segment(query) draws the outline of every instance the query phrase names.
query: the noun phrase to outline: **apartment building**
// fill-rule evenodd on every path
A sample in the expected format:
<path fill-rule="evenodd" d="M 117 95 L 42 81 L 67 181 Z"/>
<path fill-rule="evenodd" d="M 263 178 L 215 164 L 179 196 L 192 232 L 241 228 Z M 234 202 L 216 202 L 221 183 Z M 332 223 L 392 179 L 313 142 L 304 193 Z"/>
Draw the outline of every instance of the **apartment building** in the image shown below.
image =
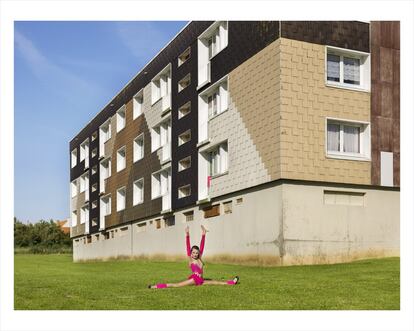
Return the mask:
<path fill-rule="evenodd" d="M 313 21 L 215 21 L 208 22 L 192 21 L 181 31 L 70 141 L 71 232 L 75 261 L 102 258 L 160 254 L 171 255 L 184 254 L 184 229 L 188 224 L 195 241 L 202 223 L 209 229 L 205 256 L 220 256 L 269 258 L 280 264 L 293 264 L 344 261 L 362 257 L 399 255 L 399 159 L 399 22 Z"/>

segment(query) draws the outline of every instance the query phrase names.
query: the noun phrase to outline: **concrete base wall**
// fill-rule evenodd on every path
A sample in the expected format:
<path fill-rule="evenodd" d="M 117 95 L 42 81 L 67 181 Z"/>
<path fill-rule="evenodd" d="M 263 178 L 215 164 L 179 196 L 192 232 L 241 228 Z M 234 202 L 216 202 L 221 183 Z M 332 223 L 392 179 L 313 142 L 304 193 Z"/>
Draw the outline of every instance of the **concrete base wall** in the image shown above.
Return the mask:
<path fill-rule="evenodd" d="M 220 215 L 204 219 L 204 206 L 198 206 L 175 213 L 175 225 L 168 227 L 161 216 L 110 229 L 106 240 L 103 234 L 92 235 L 89 244 L 86 238 L 74 239 L 74 261 L 107 258 L 161 255 L 165 257 L 185 258 L 185 226 L 190 226 L 191 245 L 198 245 L 201 237 L 200 225 L 204 225 L 208 230 L 204 256 L 205 260 L 245 262 L 266 261 L 272 264 L 306 264 L 339 262 L 366 257 L 394 256 L 399 254 L 399 192 L 386 190 L 345 188 L 331 185 L 282 184 L 279 182 L 255 189 L 246 190 L 213 202 L 212 205 L 219 205 Z M 194 219 L 187 222 L 184 212 L 194 211 Z M 225 213 L 224 204 L 231 202 L 231 213 Z M 144 221 L 147 226 L 139 227 Z M 160 222 L 160 229 L 155 225 Z"/>

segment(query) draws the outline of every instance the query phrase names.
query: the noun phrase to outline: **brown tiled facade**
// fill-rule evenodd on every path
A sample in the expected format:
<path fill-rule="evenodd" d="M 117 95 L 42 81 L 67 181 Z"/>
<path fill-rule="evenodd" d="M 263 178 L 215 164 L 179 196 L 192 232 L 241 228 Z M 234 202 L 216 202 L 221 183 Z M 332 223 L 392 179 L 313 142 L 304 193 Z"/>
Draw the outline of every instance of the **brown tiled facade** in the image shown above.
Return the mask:
<path fill-rule="evenodd" d="M 228 145 L 228 168 L 225 173 L 209 179 L 209 206 L 214 205 L 214 200 L 226 195 L 284 180 L 288 180 L 361 186 L 380 186 L 380 151 L 394 152 L 394 186 L 399 188 L 399 22 L 284 22 L 277 22 L 228 22 L 228 46 L 210 59 L 210 79 L 206 85 L 198 87 L 198 37 L 214 22 L 192 22 L 153 59 L 70 143 L 70 150 L 78 149 L 78 163 L 71 171 L 71 181 L 76 181 L 79 188 L 79 176 L 89 172 L 89 202 L 82 193 L 71 199 L 71 211 L 77 211 L 77 224 L 71 228 L 71 237 L 104 232 L 114 228 L 154 217 L 164 220 L 173 217 L 176 212 L 189 208 L 204 209 L 205 205 L 199 206 L 199 162 L 201 153 L 206 153 L 225 140 Z M 370 123 L 371 156 L 365 160 L 337 159 L 326 157 L 326 118 L 332 118 Z M 326 81 L 326 46 L 367 53 L 371 59 L 371 89 L 365 90 L 327 86 Z M 200 95 L 224 77 L 228 83 L 228 109 L 208 122 L 209 141 L 203 145 L 198 145 L 199 103 Z M 111 175 L 106 181 L 105 193 L 91 192 L 91 186 L 99 182 L 99 136 L 92 141 L 92 135 L 110 117 L 112 137 L 105 144 L 105 157 L 111 157 Z M 171 110 L 163 112 L 161 99 L 152 105 L 151 80 L 169 64 L 171 69 Z M 162 149 L 151 152 L 152 128 L 168 118 L 171 124 L 171 159 L 162 163 Z M 162 197 L 152 199 L 152 175 L 162 169 L 171 169 L 171 183 L 169 191 L 171 198 L 171 209 L 164 212 Z M 89 136 L 90 152 L 97 147 L 97 156 L 89 158 L 89 169 L 79 159 L 79 146 Z M 100 228 L 100 197 L 111 193 L 111 214 L 105 217 L 105 228 Z M 144 202 L 133 207 L 133 182 L 142 178 L 144 182 Z M 141 133 L 144 137 L 144 158 L 133 163 L 133 142 Z M 142 114 L 133 120 L 133 96 L 143 89 Z M 124 104 L 126 111 L 125 126 L 120 132 L 116 132 L 116 113 Z M 116 190 L 126 187 L 126 201 L 124 210 L 117 212 Z M 126 168 L 117 173 L 117 150 L 126 146 Z M 85 203 L 89 204 L 89 227 L 79 223 L 80 209 Z M 178 170 L 178 160 L 191 156 L 191 167 L 183 171 Z M 191 112 L 181 119 L 177 109 L 187 102 L 191 103 Z M 177 60 L 181 53 L 189 47 L 191 56 L 186 62 L 178 67 Z M 178 147 L 178 135 L 191 130 L 191 140 Z M 178 81 L 190 74 L 191 84 L 179 93 Z M 178 197 L 178 187 L 191 186 L 190 195 L 182 198 Z M 97 166 L 98 174 L 92 175 L 90 171 L 93 166 Z M 98 207 L 92 208 L 92 201 L 97 201 Z"/>

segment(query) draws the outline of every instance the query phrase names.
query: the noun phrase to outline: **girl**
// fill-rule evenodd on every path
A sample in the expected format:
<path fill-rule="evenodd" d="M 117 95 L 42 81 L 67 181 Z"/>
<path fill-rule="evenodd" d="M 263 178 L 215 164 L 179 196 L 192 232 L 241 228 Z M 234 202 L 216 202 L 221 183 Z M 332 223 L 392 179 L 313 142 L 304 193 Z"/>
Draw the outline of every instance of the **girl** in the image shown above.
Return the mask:
<path fill-rule="evenodd" d="M 186 237 L 187 255 L 189 258 L 189 266 L 192 272 L 192 273 L 187 280 L 177 283 L 167 283 L 169 284 L 162 283 L 154 285 L 149 285 L 148 288 L 154 288 L 181 287 L 191 285 L 235 285 L 239 282 L 239 277 L 237 276 L 232 280 L 226 281 L 206 280 L 202 278 L 203 270 L 203 262 L 201 258 L 204 249 L 206 230 L 203 225 L 201 226 L 202 232 L 202 237 L 200 247 L 196 246 L 190 247 L 189 227 L 187 226 L 185 229 Z"/>

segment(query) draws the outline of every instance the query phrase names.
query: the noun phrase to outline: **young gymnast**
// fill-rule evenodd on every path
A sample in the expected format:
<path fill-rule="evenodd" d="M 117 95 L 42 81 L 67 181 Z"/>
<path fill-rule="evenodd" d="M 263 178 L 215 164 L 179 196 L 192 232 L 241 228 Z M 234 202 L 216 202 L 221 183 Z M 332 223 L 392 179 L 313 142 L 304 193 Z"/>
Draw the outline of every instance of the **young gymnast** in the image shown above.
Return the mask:
<path fill-rule="evenodd" d="M 185 228 L 186 238 L 187 255 L 189 258 L 189 266 L 192 272 L 192 273 L 187 280 L 177 283 L 161 283 L 154 285 L 149 285 L 148 288 L 154 288 L 180 287 L 192 285 L 235 285 L 239 282 L 239 278 L 237 275 L 233 280 L 223 281 L 211 280 L 207 280 L 203 279 L 203 262 L 201 259 L 204 249 L 206 232 L 207 232 L 203 225 L 201 226 L 202 232 L 202 236 L 201 240 L 200 247 L 195 245 L 191 247 L 190 244 L 189 228 L 188 226 Z"/>

